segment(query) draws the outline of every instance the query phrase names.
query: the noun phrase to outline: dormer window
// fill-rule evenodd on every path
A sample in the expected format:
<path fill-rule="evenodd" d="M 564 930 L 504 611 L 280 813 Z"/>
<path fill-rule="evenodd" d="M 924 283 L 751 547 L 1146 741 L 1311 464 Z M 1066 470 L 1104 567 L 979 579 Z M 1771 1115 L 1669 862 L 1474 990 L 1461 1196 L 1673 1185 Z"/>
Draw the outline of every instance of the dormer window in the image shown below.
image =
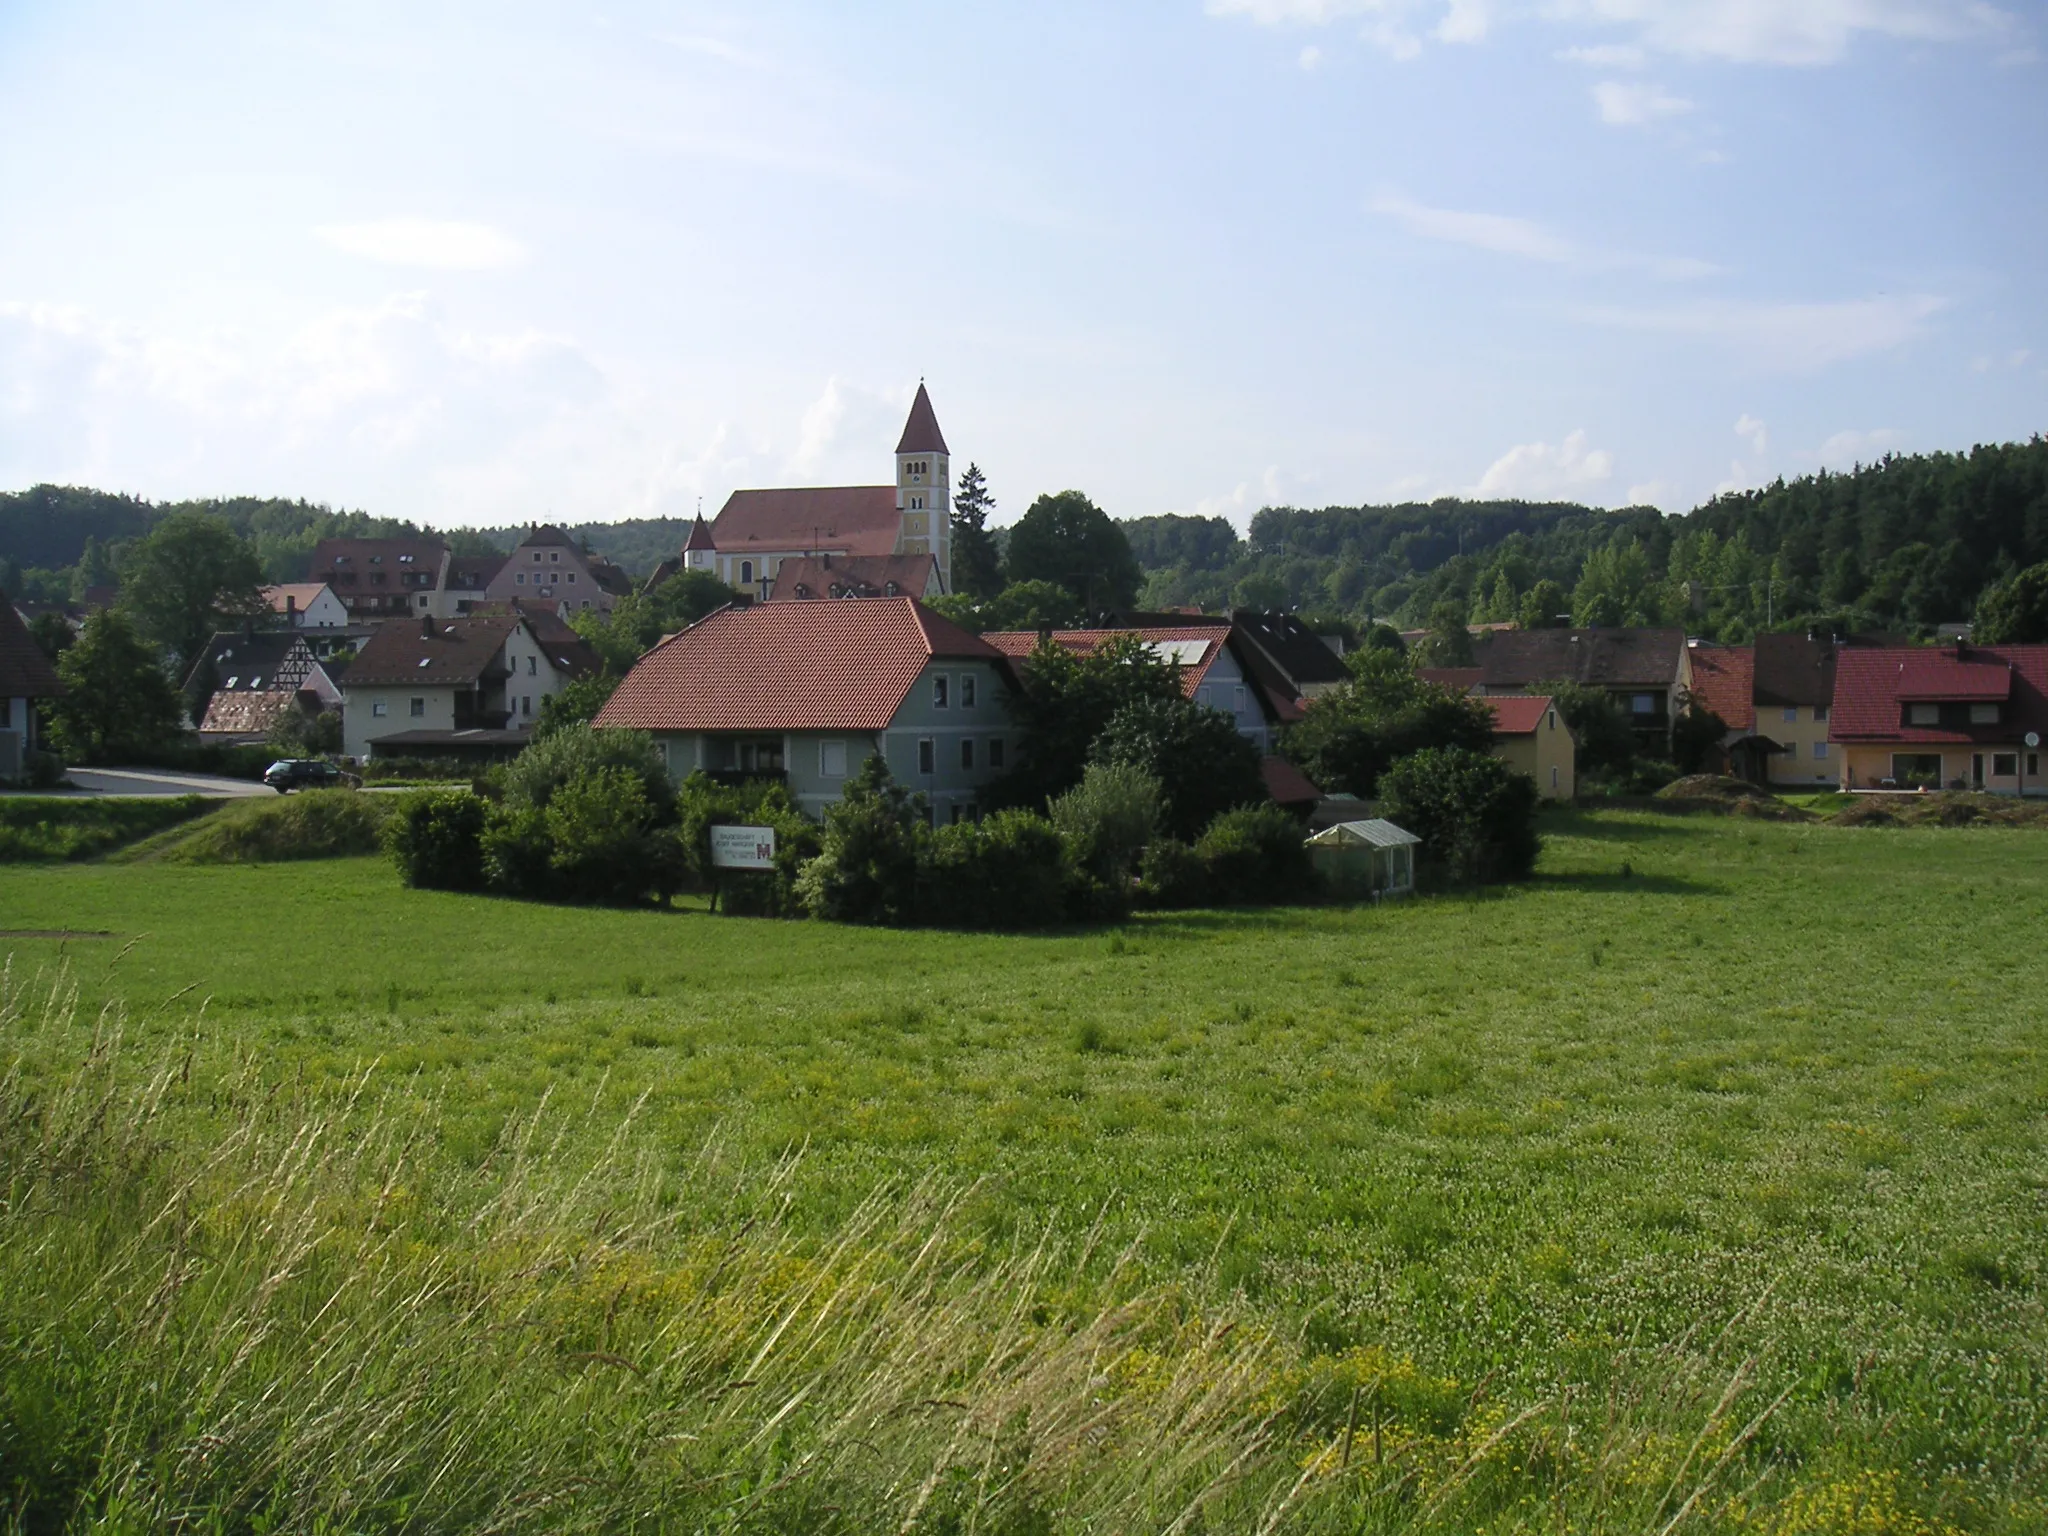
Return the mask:
<path fill-rule="evenodd" d="M 1969 720 L 1972 725 L 1987 724 L 1997 724 L 1999 720 L 1999 706 L 1995 703 L 1972 703 L 1969 708 Z"/>
<path fill-rule="evenodd" d="M 1932 703 L 1917 703 L 1908 705 L 1908 723 L 1915 726 L 1934 726 L 1939 724 L 1939 705 Z"/>
<path fill-rule="evenodd" d="M 401 554 L 398 561 L 402 564 L 413 564 L 416 558 L 410 554 Z"/>

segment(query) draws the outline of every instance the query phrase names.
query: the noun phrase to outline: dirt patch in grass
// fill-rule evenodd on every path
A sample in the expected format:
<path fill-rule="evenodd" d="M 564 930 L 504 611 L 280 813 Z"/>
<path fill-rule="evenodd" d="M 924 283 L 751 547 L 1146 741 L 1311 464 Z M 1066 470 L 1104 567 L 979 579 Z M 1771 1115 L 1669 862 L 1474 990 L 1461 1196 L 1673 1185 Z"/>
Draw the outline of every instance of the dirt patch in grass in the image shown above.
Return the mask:
<path fill-rule="evenodd" d="M 1677 779 L 1657 792 L 1652 798 L 1655 808 L 1669 810 L 1703 811 L 1769 820 L 1797 821 L 1810 819 L 1807 812 L 1786 804 L 1765 788 L 1734 777 L 1700 774 Z"/>

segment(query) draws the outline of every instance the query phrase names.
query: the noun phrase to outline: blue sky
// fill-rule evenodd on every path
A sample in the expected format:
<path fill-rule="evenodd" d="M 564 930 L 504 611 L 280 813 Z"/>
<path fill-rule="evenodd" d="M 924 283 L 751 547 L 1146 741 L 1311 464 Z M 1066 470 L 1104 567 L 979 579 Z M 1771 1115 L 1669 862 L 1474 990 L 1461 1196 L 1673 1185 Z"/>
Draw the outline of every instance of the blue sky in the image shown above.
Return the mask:
<path fill-rule="evenodd" d="M 2048 426 L 2048 18 L 1976 0 L 1208 0 L 1102 5 L 145 6 L 0 4 L 0 489 L 51 479 L 161 496 L 293 495 L 449 525 L 685 514 L 741 485 L 880 482 L 916 380 L 926 377 L 957 460 L 984 466 L 1006 522 L 1040 492 L 1079 487 L 1115 514 L 1218 512 L 1244 526 L 1259 507 L 1495 493 L 1686 509 L 1720 489 L 1906 451 L 2025 437 Z"/>

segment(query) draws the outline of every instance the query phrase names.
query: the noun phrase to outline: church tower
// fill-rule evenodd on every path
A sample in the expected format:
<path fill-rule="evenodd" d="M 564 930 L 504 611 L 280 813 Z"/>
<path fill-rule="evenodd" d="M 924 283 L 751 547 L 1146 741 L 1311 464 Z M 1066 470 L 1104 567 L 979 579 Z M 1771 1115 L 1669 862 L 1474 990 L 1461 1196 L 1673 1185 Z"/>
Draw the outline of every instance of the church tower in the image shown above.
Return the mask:
<path fill-rule="evenodd" d="M 951 569 L 950 479 L 949 452 L 922 379 L 896 450 L 896 501 L 899 523 L 896 553 L 912 555 L 930 554 L 937 559 L 943 591 L 954 591 Z"/>

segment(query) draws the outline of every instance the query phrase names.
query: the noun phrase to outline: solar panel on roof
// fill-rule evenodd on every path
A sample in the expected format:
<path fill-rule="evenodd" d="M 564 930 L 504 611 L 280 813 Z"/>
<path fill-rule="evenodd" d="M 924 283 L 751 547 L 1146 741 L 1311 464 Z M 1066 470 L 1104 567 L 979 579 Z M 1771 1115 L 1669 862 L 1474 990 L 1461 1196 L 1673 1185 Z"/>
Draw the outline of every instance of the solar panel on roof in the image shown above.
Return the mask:
<path fill-rule="evenodd" d="M 1160 640 L 1148 642 L 1148 648 L 1155 657 L 1185 666 L 1199 663 L 1213 641 L 1205 638 L 1188 640 Z"/>

